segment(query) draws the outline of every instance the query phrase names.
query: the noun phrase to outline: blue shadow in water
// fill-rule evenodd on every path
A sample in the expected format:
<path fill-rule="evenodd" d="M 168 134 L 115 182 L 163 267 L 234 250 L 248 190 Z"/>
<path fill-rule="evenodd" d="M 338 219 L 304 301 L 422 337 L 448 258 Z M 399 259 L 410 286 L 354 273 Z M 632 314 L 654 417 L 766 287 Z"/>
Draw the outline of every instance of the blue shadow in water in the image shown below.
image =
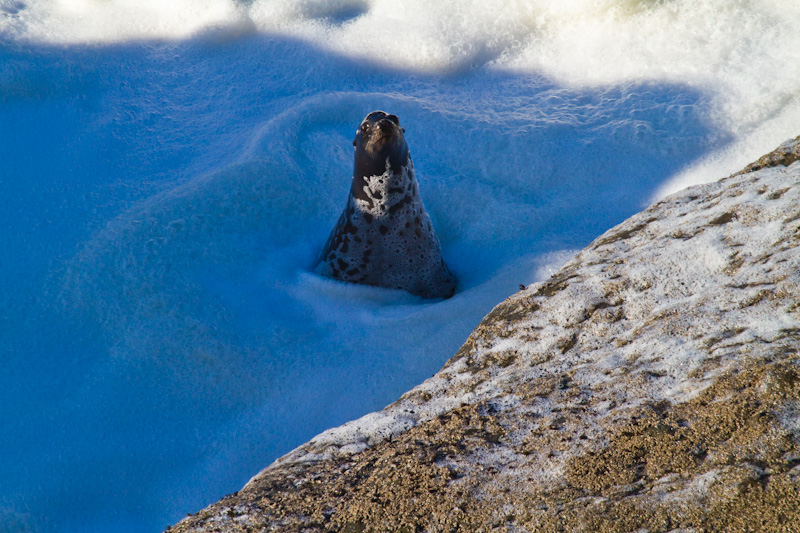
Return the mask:
<path fill-rule="evenodd" d="M 0 43 L 0 240 L 4 254 L 0 264 L 0 442 L 0 510 L 36 531 L 156 531 L 241 485 L 260 468 L 318 432 L 384 405 L 440 367 L 486 311 L 526 279 L 497 279 L 495 274 L 527 256 L 580 247 L 642 208 L 656 189 L 683 167 L 726 142 L 706 121 L 707 96 L 680 84 L 640 83 L 609 87 L 567 88 L 538 75 L 510 74 L 469 67 L 446 75 L 414 73 L 339 56 L 292 39 L 258 34 L 231 38 L 211 33 L 182 42 L 142 42 L 85 48 Z M 286 261 L 299 264 L 316 254 L 343 204 L 349 182 L 348 141 L 364 113 L 390 105 L 404 123 L 426 202 L 452 267 L 459 273 L 465 293 L 494 282 L 495 300 L 465 301 L 460 320 L 432 350 L 430 366 L 376 385 L 376 398 L 362 398 L 358 388 L 333 415 L 276 406 L 270 431 L 231 422 L 254 406 L 231 375 L 214 371 L 182 381 L 196 366 L 173 348 L 153 345 L 154 360 L 126 360 L 125 328 L 136 329 L 137 314 L 107 322 L 115 307 L 130 311 L 143 296 L 159 298 L 158 282 L 193 283 L 236 259 L 245 247 L 276 254 L 291 241 L 303 243 Z M 256 154 L 278 170 L 283 201 L 300 203 L 316 188 L 330 186 L 302 210 L 303 220 L 255 195 L 256 210 L 238 227 L 234 208 L 220 224 L 228 236 L 210 238 L 215 248 L 190 244 L 186 255 L 135 232 L 141 214 L 159 222 L 159 211 L 175 210 L 180 221 L 196 211 L 207 217 L 227 183 L 214 171 L 231 166 L 266 123 L 287 135 L 258 139 Z M 213 353 L 224 365 L 230 344 L 304 354 L 308 327 L 321 331 L 330 326 L 301 324 L 304 314 L 285 291 L 242 292 L 243 312 L 257 305 L 268 316 L 250 329 L 284 321 L 281 332 L 297 346 L 249 343 L 238 338 L 235 304 L 231 313 L 186 315 L 199 324 L 198 345 L 186 347 L 186 353 Z M 154 290 L 106 300 L 96 294 L 77 297 L 88 310 L 73 302 L 75 288 L 64 290 L 64 273 L 99 234 L 118 255 L 98 272 L 100 285 L 157 283 Z M 337 361 L 346 359 L 347 342 L 328 362 L 274 356 L 269 370 L 286 379 L 304 375 L 304 365 L 335 375 Z M 226 446 L 240 450 L 227 464 L 198 467 L 214 457 L 224 461 Z M 176 263 L 148 263 L 147 254 L 175 253 Z M 284 223 L 280 239 L 257 218 Z M 194 277 L 161 272 L 164 266 L 179 270 L 195 265 Z M 257 259 L 249 258 L 251 269 L 230 276 L 231 283 L 257 269 Z M 319 117 L 305 117 L 302 106 L 311 101 L 323 102 L 308 108 Z M 344 142 L 341 153 L 325 142 Z M 116 243 L 110 233 L 125 227 Z M 354 382 L 374 377 L 355 373 Z M 261 353 L 242 360 L 255 364 Z M 343 21 L 359 13 L 339 13 Z M 229 287 L 219 293 L 238 294 Z"/>

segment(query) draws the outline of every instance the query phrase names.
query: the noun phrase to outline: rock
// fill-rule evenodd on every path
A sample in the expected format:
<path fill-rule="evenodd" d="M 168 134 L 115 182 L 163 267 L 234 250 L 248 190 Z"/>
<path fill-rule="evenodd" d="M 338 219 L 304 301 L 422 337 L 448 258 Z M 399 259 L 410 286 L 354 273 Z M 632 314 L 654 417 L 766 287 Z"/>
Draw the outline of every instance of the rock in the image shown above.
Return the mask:
<path fill-rule="evenodd" d="M 749 165 L 738 174 L 748 173 L 763 169 L 780 165 L 784 166 L 788 166 L 800 159 L 800 135 L 797 138 L 787 141 L 771 153 L 765 155 L 755 162 Z"/>
<path fill-rule="evenodd" d="M 548 281 L 531 286 L 501 303 L 488 315 L 442 370 L 385 409 L 321 434 L 262 471 L 240 491 L 180 522 L 171 532 L 250 531 L 491 531 L 790 531 L 800 523 L 800 195 L 799 137 L 735 176 L 673 194 L 599 237 Z"/>

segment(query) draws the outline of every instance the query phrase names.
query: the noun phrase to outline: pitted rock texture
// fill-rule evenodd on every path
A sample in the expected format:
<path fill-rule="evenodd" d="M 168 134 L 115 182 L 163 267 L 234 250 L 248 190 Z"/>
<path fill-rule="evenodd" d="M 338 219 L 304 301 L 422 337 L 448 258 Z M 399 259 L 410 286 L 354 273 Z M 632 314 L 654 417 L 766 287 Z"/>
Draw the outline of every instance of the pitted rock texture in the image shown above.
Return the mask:
<path fill-rule="evenodd" d="M 788 166 L 800 159 L 800 135 L 794 139 L 786 142 L 772 152 L 763 156 L 757 161 L 747 166 L 741 173 L 747 173 L 759 170 L 765 168 L 774 167 L 779 165 L 784 166 Z"/>
<path fill-rule="evenodd" d="M 172 531 L 347 531 L 800 531 L 800 190 L 800 163 L 783 164 L 776 154 L 776 164 L 676 193 L 603 234 L 546 282 L 533 285 L 496 306 L 442 370 L 385 409 L 319 435 L 258 474 L 241 491 L 180 522 Z M 778 149 L 797 152 L 800 137 Z"/>

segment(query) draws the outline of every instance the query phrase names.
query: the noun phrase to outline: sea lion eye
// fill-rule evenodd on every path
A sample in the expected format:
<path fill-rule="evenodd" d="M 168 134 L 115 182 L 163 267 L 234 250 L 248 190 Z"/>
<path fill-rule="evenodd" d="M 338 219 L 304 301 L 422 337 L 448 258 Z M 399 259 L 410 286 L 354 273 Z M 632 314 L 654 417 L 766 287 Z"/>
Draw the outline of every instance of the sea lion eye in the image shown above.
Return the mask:
<path fill-rule="evenodd" d="M 391 115 L 387 115 L 385 118 L 395 123 L 395 124 L 399 126 L 399 120 L 397 116 L 392 114 Z"/>

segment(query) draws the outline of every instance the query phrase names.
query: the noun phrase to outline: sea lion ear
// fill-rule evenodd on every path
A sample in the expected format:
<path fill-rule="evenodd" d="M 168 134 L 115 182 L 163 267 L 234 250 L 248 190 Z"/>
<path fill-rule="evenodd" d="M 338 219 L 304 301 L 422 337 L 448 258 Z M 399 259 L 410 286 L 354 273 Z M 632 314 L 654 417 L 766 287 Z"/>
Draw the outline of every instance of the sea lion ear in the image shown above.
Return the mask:
<path fill-rule="evenodd" d="M 406 130 L 404 129 L 406 128 L 401 128 L 401 129 L 404 134 Z"/>
<path fill-rule="evenodd" d="M 355 139 L 354 138 L 352 145 L 353 143 L 354 148 L 356 145 L 357 144 Z"/>

